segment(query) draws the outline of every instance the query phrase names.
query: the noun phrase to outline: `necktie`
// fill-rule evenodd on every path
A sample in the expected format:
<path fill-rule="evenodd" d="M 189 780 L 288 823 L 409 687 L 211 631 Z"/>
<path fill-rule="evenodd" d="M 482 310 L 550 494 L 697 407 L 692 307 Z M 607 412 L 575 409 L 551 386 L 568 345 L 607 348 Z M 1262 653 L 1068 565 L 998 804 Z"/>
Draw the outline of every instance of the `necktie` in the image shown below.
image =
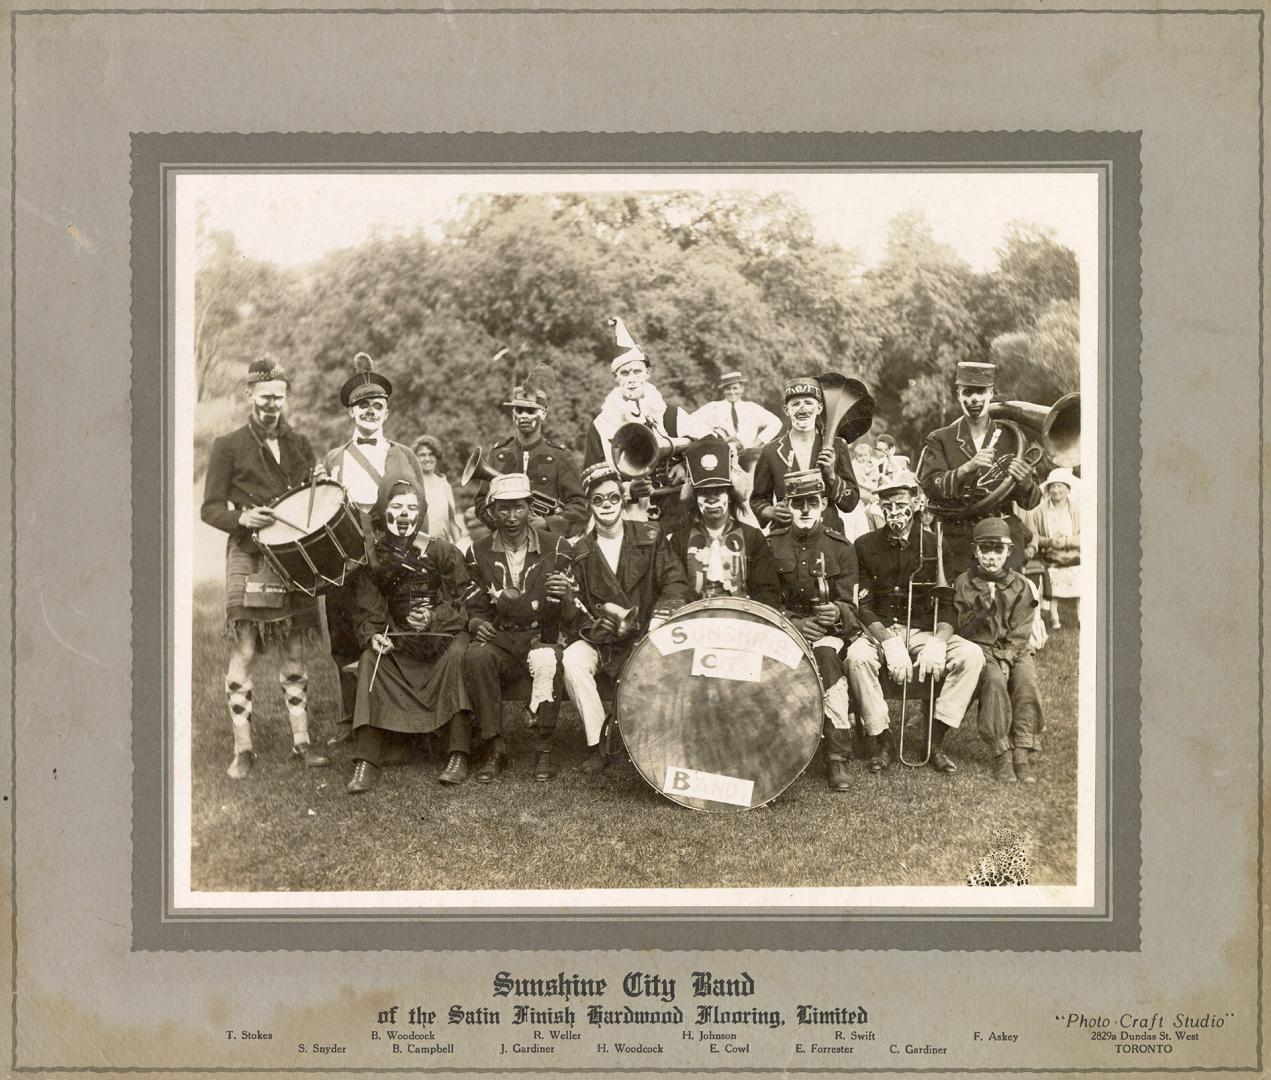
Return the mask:
<path fill-rule="evenodd" d="M 356 445 L 376 445 L 379 441 L 375 438 L 365 438 L 360 437 L 356 438 Z"/>
<path fill-rule="evenodd" d="M 740 429 L 739 424 L 739 416 L 736 403 L 731 403 L 731 416 L 734 432 L 739 434 Z"/>

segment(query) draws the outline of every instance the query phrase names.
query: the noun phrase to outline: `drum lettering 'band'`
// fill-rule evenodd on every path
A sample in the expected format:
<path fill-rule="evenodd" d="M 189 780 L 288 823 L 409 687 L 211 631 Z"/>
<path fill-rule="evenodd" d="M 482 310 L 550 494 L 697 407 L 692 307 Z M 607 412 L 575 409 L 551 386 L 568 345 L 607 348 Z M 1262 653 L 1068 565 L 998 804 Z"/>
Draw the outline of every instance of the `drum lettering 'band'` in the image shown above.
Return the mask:
<path fill-rule="evenodd" d="M 667 767 L 662 790 L 667 794 L 682 797 L 695 798 L 747 807 L 752 804 L 754 781 L 725 775 L 710 773 L 671 765 Z"/>

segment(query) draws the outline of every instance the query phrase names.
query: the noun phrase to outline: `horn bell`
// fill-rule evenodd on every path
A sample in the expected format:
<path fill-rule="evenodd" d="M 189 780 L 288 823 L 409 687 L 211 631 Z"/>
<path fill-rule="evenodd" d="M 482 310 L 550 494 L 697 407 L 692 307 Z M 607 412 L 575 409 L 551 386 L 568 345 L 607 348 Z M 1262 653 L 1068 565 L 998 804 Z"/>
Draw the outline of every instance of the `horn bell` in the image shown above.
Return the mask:
<path fill-rule="evenodd" d="M 659 442 L 653 431 L 643 423 L 629 422 L 620 426 L 614 434 L 611 445 L 613 462 L 618 471 L 628 479 L 638 479 L 646 476 L 653 471 L 659 459 Z"/>
<path fill-rule="evenodd" d="M 474 480 L 481 481 L 488 481 L 499 475 L 498 470 L 484 460 L 482 447 L 477 446 L 468 457 L 460 476 L 460 486 L 466 486 Z"/>
<path fill-rule="evenodd" d="M 818 376 L 825 402 L 825 430 L 829 435 L 841 437 L 848 442 L 852 442 L 866 434 L 872 426 L 875 403 L 863 381 L 845 376 L 838 372 L 827 372 Z"/>

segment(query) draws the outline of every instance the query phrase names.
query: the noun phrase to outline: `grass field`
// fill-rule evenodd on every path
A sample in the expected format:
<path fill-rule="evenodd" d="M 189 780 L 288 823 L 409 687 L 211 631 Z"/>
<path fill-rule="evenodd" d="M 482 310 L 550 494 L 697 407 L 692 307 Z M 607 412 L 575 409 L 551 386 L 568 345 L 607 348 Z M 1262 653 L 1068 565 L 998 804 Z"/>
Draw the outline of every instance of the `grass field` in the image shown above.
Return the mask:
<path fill-rule="evenodd" d="M 224 774 L 232 750 L 222 687 L 225 657 L 221 584 L 214 580 L 197 585 L 194 600 L 192 776 L 192 887 L 197 890 L 288 891 L 304 890 L 563 889 L 618 887 L 767 887 L 961 884 L 989 845 L 993 830 L 1003 826 L 1024 837 L 1031 853 L 1033 884 L 1071 884 L 1075 882 L 1077 629 L 1067 624 L 1038 655 L 1039 679 L 1046 708 L 1047 740 L 1037 785 L 1000 785 L 991 780 L 989 749 L 976 735 L 973 717 L 945 743 L 961 770 L 954 776 L 897 767 L 873 777 L 858 760 L 849 765 L 855 785 L 847 794 L 827 790 L 819 756 L 778 800 L 749 812 L 705 814 L 678 807 L 651 789 L 628 762 L 592 778 L 575 770 L 585 757 L 581 724 L 570 706 L 563 707 L 557 742 L 561 773 L 550 785 L 532 782 L 532 755 L 523 729 L 510 742 L 513 764 L 497 783 L 448 787 L 436 782 L 440 757 L 385 768 L 374 792 L 352 798 L 343 790 L 352 767 L 348 743 L 333 748 L 332 768 L 308 770 L 290 758 L 290 734 L 271 656 L 258 660 L 254 672 L 256 769 L 247 781 L 232 781 Z M 317 648 L 309 655 L 311 726 L 316 741 L 325 741 L 338 717 L 336 676 L 330 658 Z"/>

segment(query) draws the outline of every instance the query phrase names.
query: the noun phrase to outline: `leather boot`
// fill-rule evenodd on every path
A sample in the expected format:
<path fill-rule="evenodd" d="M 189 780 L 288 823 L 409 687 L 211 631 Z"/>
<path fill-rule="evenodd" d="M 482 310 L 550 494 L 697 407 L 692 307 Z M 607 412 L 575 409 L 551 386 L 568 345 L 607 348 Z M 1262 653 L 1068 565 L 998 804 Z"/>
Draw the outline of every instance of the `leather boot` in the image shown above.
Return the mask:
<path fill-rule="evenodd" d="M 450 754 L 445 769 L 439 774 L 438 779 L 440 783 L 455 785 L 462 783 L 466 780 L 469 774 L 469 753 L 456 751 Z"/>
<path fill-rule="evenodd" d="M 346 787 L 346 791 L 350 794 L 358 794 L 368 792 L 374 788 L 377 782 L 380 770 L 378 766 L 359 758 L 355 763 L 353 774 Z"/>

